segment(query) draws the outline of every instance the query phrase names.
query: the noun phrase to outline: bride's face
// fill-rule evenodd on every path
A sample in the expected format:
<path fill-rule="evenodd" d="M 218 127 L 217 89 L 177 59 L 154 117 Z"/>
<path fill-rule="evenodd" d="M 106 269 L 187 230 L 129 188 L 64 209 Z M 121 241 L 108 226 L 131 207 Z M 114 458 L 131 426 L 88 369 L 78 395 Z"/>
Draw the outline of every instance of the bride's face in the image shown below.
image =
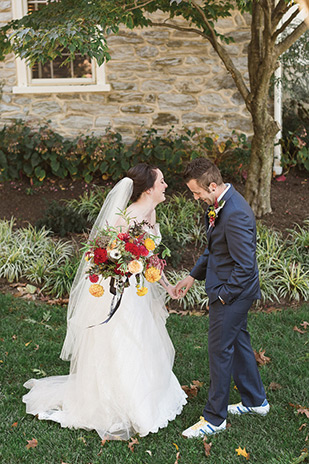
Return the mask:
<path fill-rule="evenodd" d="M 156 174 L 157 176 L 155 182 L 153 186 L 150 190 L 150 192 L 153 198 L 155 203 L 158 204 L 164 201 L 165 201 L 165 191 L 168 186 L 164 180 L 164 177 L 162 173 L 159 169 L 156 169 Z"/>

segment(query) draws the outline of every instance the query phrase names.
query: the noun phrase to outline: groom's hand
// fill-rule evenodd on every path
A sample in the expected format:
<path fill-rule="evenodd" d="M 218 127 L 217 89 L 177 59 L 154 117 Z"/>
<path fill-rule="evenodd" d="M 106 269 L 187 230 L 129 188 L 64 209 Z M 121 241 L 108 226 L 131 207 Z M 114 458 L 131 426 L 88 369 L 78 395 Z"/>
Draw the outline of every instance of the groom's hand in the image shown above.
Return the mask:
<path fill-rule="evenodd" d="M 187 277 L 177 283 L 175 290 L 178 297 L 184 297 L 188 291 L 192 286 L 195 280 L 192 276 L 188 275 Z"/>

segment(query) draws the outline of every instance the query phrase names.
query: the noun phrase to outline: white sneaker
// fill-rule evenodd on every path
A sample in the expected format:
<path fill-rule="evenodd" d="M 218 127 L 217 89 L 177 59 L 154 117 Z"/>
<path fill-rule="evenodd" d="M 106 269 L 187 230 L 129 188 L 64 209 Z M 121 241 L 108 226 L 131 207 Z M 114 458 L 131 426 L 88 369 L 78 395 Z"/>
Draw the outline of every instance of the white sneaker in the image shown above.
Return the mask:
<path fill-rule="evenodd" d="M 188 428 L 184 431 L 182 432 L 182 436 L 186 437 L 187 438 L 204 437 L 206 435 L 211 435 L 222 431 L 226 429 L 226 420 L 225 420 L 218 426 L 216 426 L 207 421 L 201 416 L 199 422 Z"/>
<path fill-rule="evenodd" d="M 251 414 L 258 414 L 264 416 L 269 412 L 270 407 L 268 402 L 266 398 L 260 407 L 248 407 L 244 406 L 241 402 L 236 404 L 228 405 L 228 413 L 239 415 L 248 413 Z"/>

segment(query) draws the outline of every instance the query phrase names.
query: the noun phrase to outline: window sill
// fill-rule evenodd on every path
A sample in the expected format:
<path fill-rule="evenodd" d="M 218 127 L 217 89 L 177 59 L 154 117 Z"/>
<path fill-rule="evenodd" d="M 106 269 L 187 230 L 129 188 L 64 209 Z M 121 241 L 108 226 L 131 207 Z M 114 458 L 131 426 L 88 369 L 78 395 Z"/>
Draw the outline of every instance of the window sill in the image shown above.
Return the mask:
<path fill-rule="evenodd" d="M 28 87 L 14 86 L 12 90 L 14 94 L 44 94 L 73 93 L 77 92 L 80 93 L 105 92 L 110 91 L 110 84 L 91 84 L 89 85 L 65 85 L 67 86 L 61 85 L 55 86 L 51 85 L 41 86 L 30 86 Z"/>

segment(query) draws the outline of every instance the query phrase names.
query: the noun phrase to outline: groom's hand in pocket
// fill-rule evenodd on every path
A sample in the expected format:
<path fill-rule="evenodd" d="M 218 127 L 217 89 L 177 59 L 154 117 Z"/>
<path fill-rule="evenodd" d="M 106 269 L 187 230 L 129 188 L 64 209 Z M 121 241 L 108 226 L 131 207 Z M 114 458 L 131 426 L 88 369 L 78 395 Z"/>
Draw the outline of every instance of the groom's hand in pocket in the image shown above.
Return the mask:
<path fill-rule="evenodd" d="M 176 293 L 179 299 L 185 296 L 188 291 L 192 286 L 195 280 L 192 276 L 189 275 L 177 283 L 176 288 Z"/>

